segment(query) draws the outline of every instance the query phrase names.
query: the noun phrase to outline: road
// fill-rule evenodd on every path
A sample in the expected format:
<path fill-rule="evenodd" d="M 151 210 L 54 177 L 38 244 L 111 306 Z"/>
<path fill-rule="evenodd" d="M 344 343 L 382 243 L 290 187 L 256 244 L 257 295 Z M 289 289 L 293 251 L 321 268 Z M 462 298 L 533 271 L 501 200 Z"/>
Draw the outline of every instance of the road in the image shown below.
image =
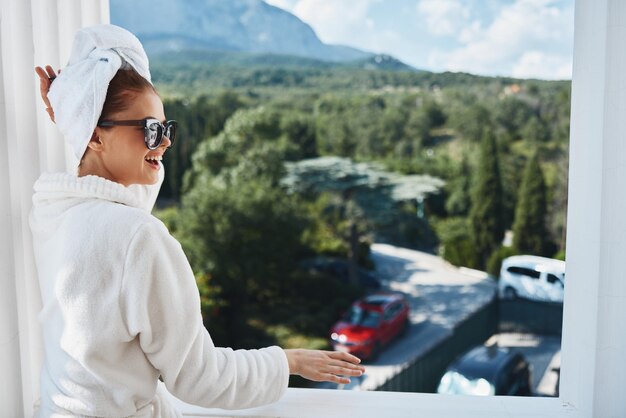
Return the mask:
<path fill-rule="evenodd" d="M 371 248 L 372 258 L 376 265 L 376 273 L 386 290 L 403 292 L 407 297 L 411 306 L 410 322 L 411 326 L 406 335 L 385 348 L 376 361 L 366 364 L 366 373 L 359 378 L 353 378 L 349 385 L 338 385 L 330 383 L 319 384 L 315 387 L 361 390 L 373 390 L 397 373 L 406 364 L 449 336 L 454 325 L 458 323 L 490 301 L 496 291 L 496 283 L 484 273 L 455 267 L 438 257 L 427 253 L 381 244 L 373 244 Z"/>

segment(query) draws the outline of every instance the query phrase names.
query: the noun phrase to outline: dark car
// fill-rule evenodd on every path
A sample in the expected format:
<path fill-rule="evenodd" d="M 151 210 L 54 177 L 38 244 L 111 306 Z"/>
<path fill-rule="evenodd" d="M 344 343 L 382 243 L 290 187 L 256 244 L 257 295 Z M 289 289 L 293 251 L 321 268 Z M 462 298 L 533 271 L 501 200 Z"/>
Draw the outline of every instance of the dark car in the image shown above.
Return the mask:
<path fill-rule="evenodd" d="M 488 395 L 520 395 L 527 396 L 531 394 L 530 371 L 529 363 L 522 354 L 512 349 L 493 346 L 479 346 L 466 353 L 452 364 L 441 379 L 437 391 L 441 394 Z"/>
<path fill-rule="evenodd" d="M 410 309 L 408 303 L 403 295 L 390 293 L 378 293 L 366 297 L 354 303 L 342 317 L 331 329 L 330 337 L 333 348 L 338 351 L 345 351 L 364 359 L 372 360 L 376 358 L 383 347 L 396 337 L 404 333 L 409 325 L 409 313 Z"/>
<path fill-rule="evenodd" d="M 327 257 L 316 257 L 318 258 L 309 259 L 300 263 L 300 267 L 308 271 L 328 275 L 336 278 L 342 282 L 347 284 L 350 280 L 349 267 L 349 261 L 343 259 Z M 359 284 L 362 288 L 371 291 L 375 291 L 380 289 L 381 285 L 377 278 L 369 272 L 361 267 L 357 267 L 357 276 Z"/>

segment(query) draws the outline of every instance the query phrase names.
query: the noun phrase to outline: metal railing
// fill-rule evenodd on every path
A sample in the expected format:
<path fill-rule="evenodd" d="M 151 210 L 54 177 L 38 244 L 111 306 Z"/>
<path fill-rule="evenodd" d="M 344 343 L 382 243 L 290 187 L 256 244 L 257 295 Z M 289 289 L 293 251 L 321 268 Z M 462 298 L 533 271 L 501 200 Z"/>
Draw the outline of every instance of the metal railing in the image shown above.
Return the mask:
<path fill-rule="evenodd" d="M 498 332 L 498 300 L 494 297 L 491 301 L 459 323 L 454 327 L 449 337 L 434 345 L 426 352 L 411 363 L 397 374 L 376 389 L 380 391 L 415 392 L 435 393 L 439 380 L 450 363 L 460 355 L 472 347 L 483 343 L 492 335 Z"/>
<path fill-rule="evenodd" d="M 500 316 L 499 332 L 529 333 L 543 335 L 554 335 L 561 336 L 562 332 L 563 314 L 563 304 L 551 302 L 539 302 L 523 299 L 517 299 L 513 300 L 499 300 L 499 318 Z"/>

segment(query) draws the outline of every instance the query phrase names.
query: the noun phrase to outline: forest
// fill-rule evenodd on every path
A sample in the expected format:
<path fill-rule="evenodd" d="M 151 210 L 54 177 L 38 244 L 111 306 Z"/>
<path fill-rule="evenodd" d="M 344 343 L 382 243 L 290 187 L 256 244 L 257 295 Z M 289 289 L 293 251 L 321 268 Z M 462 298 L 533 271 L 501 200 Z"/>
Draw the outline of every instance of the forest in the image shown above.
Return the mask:
<path fill-rule="evenodd" d="M 375 241 L 437 254 L 455 265 L 488 271 L 496 280 L 502 258 L 515 254 L 533 254 L 564 259 L 565 250 L 570 93 L 570 81 L 525 80 L 454 73 L 433 73 L 402 68 L 319 64 L 296 58 L 265 56 L 252 59 L 231 58 L 155 59 L 151 65 L 155 83 L 164 101 L 166 117 L 180 122 L 177 142 L 164 155 L 166 177 L 154 212 L 182 244 L 192 266 L 200 290 L 204 320 L 216 344 L 246 349 L 275 343 L 285 347 L 328 348 L 328 328 L 351 302 L 366 291 L 356 279 L 356 268 L 373 269 L 368 247 Z M 312 260 L 346 260 L 351 270 L 346 281 L 307 267 Z"/>

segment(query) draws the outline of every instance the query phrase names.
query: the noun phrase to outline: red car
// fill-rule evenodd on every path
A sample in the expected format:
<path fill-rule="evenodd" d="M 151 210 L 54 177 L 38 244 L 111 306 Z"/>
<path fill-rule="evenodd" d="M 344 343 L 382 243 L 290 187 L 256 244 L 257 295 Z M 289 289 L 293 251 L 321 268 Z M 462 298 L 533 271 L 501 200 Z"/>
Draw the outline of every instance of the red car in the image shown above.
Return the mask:
<path fill-rule="evenodd" d="M 348 352 L 362 359 L 375 359 L 383 347 L 396 337 L 406 331 L 410 324 L 409 319 L 409 313 L 410 309 L 407 301 L 404 296 L 398 294 L 384 293 L 377 293 L 366 297 L 354 303 L 338 322 L 331 328 L 331 343 L 335 350 Z"/>

